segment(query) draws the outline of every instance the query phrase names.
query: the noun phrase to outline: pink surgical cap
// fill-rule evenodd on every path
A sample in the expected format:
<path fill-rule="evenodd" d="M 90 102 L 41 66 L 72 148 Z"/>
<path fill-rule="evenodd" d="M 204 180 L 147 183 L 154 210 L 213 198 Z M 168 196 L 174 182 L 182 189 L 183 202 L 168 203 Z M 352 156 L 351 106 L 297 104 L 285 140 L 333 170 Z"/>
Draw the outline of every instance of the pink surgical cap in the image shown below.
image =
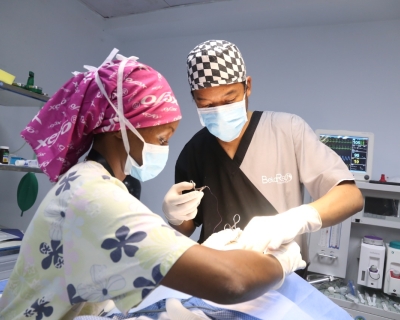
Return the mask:
<path fill-rule="evenodd" d="M 36 154 L 40 167 L 49 177 L 51 181 L 57 181 L 60 175 L 77 163 L 79 159 L 90 147 L 93 140 L 93 135 L 97 133 L 119 131 L 120 127 L 119 120 L 115 111 L 102 94 L 95 80 L 95 71 L 90 71 L 83 73 L 78 73 L 63 85 L 45 105 L 21 133 L 22 137 L 28 142 Z M 143 128 L 161 125 L 176 121 L 182 118 L 178 103 L 166 79 L 157 71 L 146 65 L 134 60 L 129 60 L 124 68 L 123 77 L 123 105 L 125 118 L 136 128 Z M 113 104 L 117 107 L 117 77 L 120 60 L 114 60 L 103 64 L 97 71 L 105 90 Z"/>

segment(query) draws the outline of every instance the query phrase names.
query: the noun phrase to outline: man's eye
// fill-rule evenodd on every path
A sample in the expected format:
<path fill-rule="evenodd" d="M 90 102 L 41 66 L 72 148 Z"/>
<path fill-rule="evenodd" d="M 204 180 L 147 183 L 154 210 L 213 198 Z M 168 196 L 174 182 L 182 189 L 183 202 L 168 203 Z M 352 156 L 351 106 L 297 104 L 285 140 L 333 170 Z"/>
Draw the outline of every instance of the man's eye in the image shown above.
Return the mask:
<path fill-rule="evenodd" d="M 168 143 L 168 141 L 166 139 L 162 138 L 159 139 L 161 145 L 169 144 Z"/>

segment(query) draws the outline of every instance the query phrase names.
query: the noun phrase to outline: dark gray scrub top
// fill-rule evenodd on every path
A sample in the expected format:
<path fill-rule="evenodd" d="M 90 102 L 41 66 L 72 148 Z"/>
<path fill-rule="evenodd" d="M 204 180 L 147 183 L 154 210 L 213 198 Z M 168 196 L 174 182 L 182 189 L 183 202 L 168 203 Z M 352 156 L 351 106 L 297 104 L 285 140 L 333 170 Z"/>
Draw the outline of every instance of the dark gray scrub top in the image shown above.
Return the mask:
<path fill-rule="evenodd" d="M 219 144 L 216 138 L 205 128 L 196 133 L 183 149 L 176 163 L 175 178 L 176 183 L 193 180 L 197 187 L 207 186 L 212 190 L 204 189 L 204 196 L 198 209 L 198 213 L 194 220 L 195 226 L 202 226 L 199 244 L 213 233 L 222 230 L 225 224 L 232 225 L 235 214 L 240 214 L 240 221 L 236 226 L 243 229 L 253 216 L 265 216 L 283 212 L 303 203 L 302 187 L 305 186 L 314 200 L 318 199 L 343 180 L 354 180 L 353 176 L 339 156 L 328 147 L 321 143 L 314 132 L 303 119 L 293 114 L 264 111 L 266 112 L 254 111 L 233 160 L 229 157 Z M 299 237 L 295 240 L 302 246 L 303 240 Z"/>

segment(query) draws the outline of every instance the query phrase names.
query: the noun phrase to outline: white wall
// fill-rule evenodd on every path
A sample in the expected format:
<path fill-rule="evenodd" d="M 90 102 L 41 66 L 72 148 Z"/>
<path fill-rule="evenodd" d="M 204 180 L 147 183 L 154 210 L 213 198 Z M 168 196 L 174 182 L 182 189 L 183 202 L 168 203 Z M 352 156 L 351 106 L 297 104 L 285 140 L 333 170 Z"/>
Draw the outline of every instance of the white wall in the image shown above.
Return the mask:
<path fill-rule="evenodd" d="M 333 24 L 323 26 L 262 28 L 262 23 L 251 24 L 258 29 L 240 31 L 241 17 L 261 20 L 264 13 L 249 9 L 232 12 L 231 1 L 225 1 L 215 5 L 212 15 L 205 15 L 197 5 L 198 15 L 193 17 L 194 7 L 180 8 L 179 18 L 173 9 L 162 12 L 163 19 L 157 19 L 161 12 L 105 22 L 77 1 L 16 0 L 2 3 L 0 9 L 0 29 L 9 31 L 0 35 L 0 67 L 17 75 L 17 81 L 25 82 L 29 70 L 36 71 L 36 84 L 41 85 L 47 93 L 53 93 L 69 76 L 70 71 L 78 69 L 84 64 L 99 65 L 114 46 L 120 49 L 123 55 L 138 55 L 141 61 L 154 67 L 166 76 L 176 94 L 182 108 L 183 118 L 176 134 L 171 140 L 169 161 L 165 170 L 155 179 L 143 184 L 142 201 L 154 211 L 160 214 L 162 198 L 174 181 L 174 165 L 179 152 L 192 135 L 201 128 L 190 94 L 186 78 L 186 55 L 193 47 L 202 41 L 213 38 L 225 39 L 237 44 L 244 57 L 249 75 L 253 76 L 253 90 L 249 106 L 253 110 L 272 110 L 296 113 L 304 118 L 314 129 L 321 128 L 371 131 L 375 133 L 375 158 L 373 178 L 377 179 L 382 172 L 389 176 L 400 175 L 397 164 L 400 156 L 399 140 L 400 98 L 400 20 L 377 21 L 365 22 L 370 16 L 362 16 L 364 22 Z M 21 145 L 20 131 L 38 109 L 25 109 L 17 114 L 15 109 L 0 107 L 0 144 L 8 144 L 14 148 Z M 19 178 L 10 173 L 0 173 L 9 184 L 6 188 L 0 185 L 0 224 L 5 222 L 20 223 L 19 213 L 14 204 Z M 41 181 L 41 197 L 50 185 Z M 287 11 L 294 17 L 299 17 L 295 9 Z M 349 22 L 354 15 L 345 15 L 344 22 Z M 211 19 L 214 26 L 217 22 L 222 28 L 210 28 Z M 323 23 L 324 19 L 314 19 L 313 24 Z M 195 21 L 195 27 L 187 28 L 191 21 Z M 205 24 L 201 25 L 202 16 L 207 17 Z M 35 30 L 35 37 L 29 34 L 28 30 Z M 27 157 L 32 152 L 26 147 Z M 355 13 L 358 6 L 352 6 Z"/>
<path fill-rule="evenodd" d="M 0 68 L 17 76 L 15 81 L 25 83 L 28 77 L 28 71 L 35 71 L 35 84 L 41 86 L 45 92 L 52 94 L 72 76 L 71 71 L 78 70 L 83 70 L 82 66 L 86 64 L 98 66 L 105 59 L 114 46 L 118 47 L 118 41 L 106 35 L 103 31 L 103 20 L 77 1 L 23 0 L 1 1 L 0 10 Z M 27 99 L 5 93 L 0 91 L 0 145 L 9 145 L 11 150 L 17 150 L 23 143 L 20 132 L 39 110 L 40 104 Z M 51 186 L 46 176 L 42 174 L 36 174 L 39 181 L 39 195 L 35 206 L 24 214 L 22 219 L 16 202 L 17 186 L 24 173 L 0 171 L 0 225 L 4 225 L 26 229 L 38 205 Z M 29 146 L 26 146 L 17 154 L 32 159 L 33 153 Z M 12 108 L 5 105 L 18 104 L 33 107 L 18 107 Z M 4 102 L 7 97 L 7 103 Z"/>
<path fill-rule="evenodd" d="M 183 119 L 170 145 L 171 150 L 167 169 L 156 179 L 143 184 L 143 201 L 159 213 L 162 198 L 173 180 L 174 164 L 179 152 L 192 135 L 201 128 L 189 91 L 186 75 L 185 62 L 187 54 L 198 43 L 212 38 L 229 40 L 239 47 L 247 65 L 247 72 L 253 79 L 253 90 L 250 100 L 250 110 L 270 110 L 296 113 L 305 119 L 313 129 L 342 129 L 358 131 L 370 131 L 375 133 L 375 143 L 373 173 L 373 179 L 379 179 L 381 173 L 391 176 L 400 175 L 399 165 L 400 153 L 400 20 L 349 24 L 295 28 L 282 28 L 241 32 L 201 35 L 137 41 L 130 43 L 128 38 L 123 47 L 125 53 L 139 56 L 141 61 L 149 64 L 161 72 L 169 81 L 177 97 L 183 111 Z"/>

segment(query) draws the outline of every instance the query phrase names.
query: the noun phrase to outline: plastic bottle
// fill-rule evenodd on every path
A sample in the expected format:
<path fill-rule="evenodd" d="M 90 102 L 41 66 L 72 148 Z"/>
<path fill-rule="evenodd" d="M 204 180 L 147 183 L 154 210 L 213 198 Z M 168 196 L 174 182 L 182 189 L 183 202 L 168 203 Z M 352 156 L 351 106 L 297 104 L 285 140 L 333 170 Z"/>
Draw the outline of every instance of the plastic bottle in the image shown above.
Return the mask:
<path fill-rule="evenodd" d="M 23 166 L 34 167 L 38 167 L 38 161 L 36 160 L 16 160 L 15 163 L 16 166 Z"/>
<path fill-rule="evenodd" d="M 356 296 L 356 290 L 352 280 L 349 280 L 348 283 L 348 292 L 352 294 L 354 296 Z"/>
<path fill-rule="evenodd" d="M 355 303 L 359 303 L 359 299 L 357 298 L 353 295 L 349 293 L 345 295 L 346 298 L 354 302 Z"/>
<path fill-rule="evenodd" d="M 331 294 L 335 293 L 335 289 L 331 286 L 329 288 L 328 286 L 328 290 Z"/>
<path fill-rule="evenodd" d="M 375 306 L 376 306 L 376 294 L 373 294 L 372 299 L 372 305 Z"/>
<path fill-rule="evenodd" d="M 359 298 L 362 304 L 365 304 L 365 301 L 361 293 L 359 292 L 361 291 L 357 291 L 358 295 Z"/>
<path fill-rule="evenodd" d="M 365 296 L 367 300 L 369 306 L 372 306 L 373 305 L 372 302 L 371 298 L 367 292 L 365 292 Z"/>
<path fill-rule="evenodd" d="M 341 287 L 340 286 L 339 291 L 342 295 L 346 295 L 344 294 L 348 293 L 348 287 Z"/>
<path fill-rule="evenodd" d="M 3 164 L 9 164 L 9 147 L 7 146 L 0 146 L 0 163 Z"/>

